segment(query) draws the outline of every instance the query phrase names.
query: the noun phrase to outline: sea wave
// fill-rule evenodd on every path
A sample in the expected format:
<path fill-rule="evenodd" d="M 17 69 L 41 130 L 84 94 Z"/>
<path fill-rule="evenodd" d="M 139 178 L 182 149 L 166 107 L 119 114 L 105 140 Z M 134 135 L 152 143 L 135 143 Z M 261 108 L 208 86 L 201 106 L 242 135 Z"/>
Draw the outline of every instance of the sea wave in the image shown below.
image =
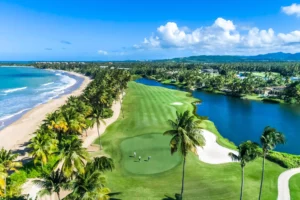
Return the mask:
<path fill-rule="evenodd" d="M 61 77 L 60 81 L 66 84 L 64 86 L 60 88 L 60 92 L 61 90 L 65 90 L 73 86 L 77 83 L 76 79 L 73 78 L 67 75 L 61 74 L 59 75 L 57 75 Z"/>
<path fill-rule="evenodd" d="M 24 109 L 20 111 L 13 114 L 4 116 L 5 117 L 0 118 L 0 122 L 11 118 L 17 115 L 21 114 L 26 111 L 30 110 L 32 108 L 26 108 L 28 109 Z"/>
<path fill-rule="evenodd" d="M 43 104 L 62 95 L 78 82 L 78 81 L 67 73 L 55 71 L 57 76 L 60 77 L 58 81 L 49 82 L 41 85 L 33 90 L 34 92 L 33 94 L 29 93 L 19 93 L 16 95 L 9 95 L 7 99 L 5 98 L 0 101 L 0 104 L 9 105 L 11 104 L 11 112 L 7 111 L 1 114 L 5 114 L 0 117 L 0 127 L 3 121 L 4 123 L 11 118 L 23 114 L 27 111 L 41 104 Z M 6 89 L 0 92 L 0 95 L 6 95 L 10 93 L 19 91 L 27 89 L 27 87 L 23 87 L 21 88 Z"/>
<path fill-rule="evenodd" d="M 42 84 L 42 86 L 46 86 L 54 84 L 54 82 L 48 82 L 50 83 Z"/>
<path fill-rule="evenodd" d="M 6 94 L 15 92 L 20 91 L 27 89 L 27 87 L 21 87 L 23 88 L 18 88 L 3 90 L 2 92 Z"/>

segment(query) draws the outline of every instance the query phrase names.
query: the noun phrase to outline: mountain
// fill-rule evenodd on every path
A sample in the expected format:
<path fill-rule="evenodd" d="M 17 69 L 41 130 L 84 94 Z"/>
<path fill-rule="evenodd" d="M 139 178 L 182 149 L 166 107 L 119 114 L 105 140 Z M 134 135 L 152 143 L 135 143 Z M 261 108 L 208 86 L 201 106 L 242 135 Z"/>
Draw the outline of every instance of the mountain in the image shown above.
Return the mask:
<path fill-rule="evenodd" d="M 250 56 L 238 56 L 232 55 L 234 56 L 222 55 L 203 55 L 186 57 L 169 59 L 162 60 L 158 60 L 156 61 L 175 62 L 188 62 L 192 63 L 199 62 L 255 62 L 270 61 L 268 62 L 275 61 L 300 61 L 300 53 L 297 53 L 293 54 L 289 53 L 277 52 L 278 53 L 260 54 L 262 55 Z"/>

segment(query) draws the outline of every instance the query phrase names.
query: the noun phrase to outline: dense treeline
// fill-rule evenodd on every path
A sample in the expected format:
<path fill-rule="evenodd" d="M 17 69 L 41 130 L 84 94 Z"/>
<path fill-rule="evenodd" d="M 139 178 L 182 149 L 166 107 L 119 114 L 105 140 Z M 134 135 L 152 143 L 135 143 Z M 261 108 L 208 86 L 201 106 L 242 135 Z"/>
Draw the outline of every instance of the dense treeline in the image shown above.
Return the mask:
<path fill-rule="evenodd" d="M 292 103 L 300 103 L 299 91 L 297 79 L 293 78 L 299 76 L 299 63 L 250 63 L 212 64 L 178 64 L 168 65 L 164 63 L 160 65 L 156 64 L 149 66 L 144 65 L 140 67 L 132 67 L 131 73 L 136 74 L 157 80 L 167 84 L 172 84 L 191 89 L 200 89 L 212 92 L 222 93 L 235 96 L 261 100 Z"/>
<path fill-rule="evenodd" d="M 33 163 L 29 162 L 22 168 L 20 162 L 13 162 L 17 156 L 10 151 L 2 150 L 4 153 L 9 155 L 7 159 L 17 167 L 21 167 L 19 173 L 15 173 L 1 177 L 0 180 L 7 180 L 7 184 L 0 184 L 1 188 L 0 196 L 12 198 L 19 194 L 20 185 L 25 182 L 27 178 L 33 178 L 37 177 L 42 178 L 35 182 L 42 188 L 40 195 L 56 193 L 60 200 L 59 192 L 62 188 L 72 191 L 65 199 L 100 199 L 100 197 L 109 197 L 112 193 L 106 186 L 106 180 L 103 174 L 106 170 L 112 170 L 114 166 L 112 159 L 104 156 L 91 159 L 87 151 L 83 146 L 83 142 L 82 138 L 87 134 L 87 130 L 97 125 L 99 135 L 99 127 L 105 118 L 112 116 L 113 112 L 111 109 L 113 103 L 121 97 L 130 79 L 130 74 L 124 70 L 115 70 L 101 69 L 92 65 L 86 66 L 81 68 L 78 64 L 67 68 L 61 68 L 54 65 L 48 64 L 45 68 L 71 70 L 80 72 L 93 78 L 92 82 L 86 88 L 81 96 L 77 97 L 71 96 L 65 104 L 53 113 L 48 114 L 40 127 L 34 134 L 27 147 L 29 154 L 33 159 Z M 0 169 L 6 162 L 0 160 Z M 3 173 L 9 170 L 4 168 Z M 101 150 L 101 143 L 99 147 Z M 2 153 L 0 151 L 0 158 Z"/>

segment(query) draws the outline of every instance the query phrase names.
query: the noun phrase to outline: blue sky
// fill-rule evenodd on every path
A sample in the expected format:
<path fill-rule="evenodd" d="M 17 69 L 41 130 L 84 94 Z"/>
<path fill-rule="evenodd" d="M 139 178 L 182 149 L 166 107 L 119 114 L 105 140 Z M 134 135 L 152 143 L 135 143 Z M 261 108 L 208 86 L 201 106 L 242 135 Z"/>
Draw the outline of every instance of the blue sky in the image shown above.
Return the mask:
<path fill-rule="evenodd" d="M 293 0 L 226 0 L 186 0 L 182 1 L 154 0 L 150 1 L 92 0 L 42 0 L 0 0 L 0 60 L 99 60 L 156 59 L 205 54 L 214 54 L 223 55 L 228 54 L 251 55 L 279 51 L 296 53 L 300 51 L 300 4 Z"/>

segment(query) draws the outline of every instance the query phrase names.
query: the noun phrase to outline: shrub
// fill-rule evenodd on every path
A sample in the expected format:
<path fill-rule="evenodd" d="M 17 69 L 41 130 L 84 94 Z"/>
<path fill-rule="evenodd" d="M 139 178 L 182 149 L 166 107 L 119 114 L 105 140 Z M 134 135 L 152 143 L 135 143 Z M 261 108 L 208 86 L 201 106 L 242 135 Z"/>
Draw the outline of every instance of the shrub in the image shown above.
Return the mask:
<path fill-rule="evenodd" d="M 296 155 L 288 154 L 286 153 L 276 152 L 273 151 L 269 153 L 266 158 L 270 161 L 274 162 L 285 168 L 295 168 L 300 166 L 300 156 Z"/>
<path fill-rule="evenodd" d="M 26 172 L 24 171 L 19 171 L 14 173 L 13 173 L 9 178 L 11 182 L 18 183 L 16 184 L 21 185 L 26 182 L 27 176 Z"/>

